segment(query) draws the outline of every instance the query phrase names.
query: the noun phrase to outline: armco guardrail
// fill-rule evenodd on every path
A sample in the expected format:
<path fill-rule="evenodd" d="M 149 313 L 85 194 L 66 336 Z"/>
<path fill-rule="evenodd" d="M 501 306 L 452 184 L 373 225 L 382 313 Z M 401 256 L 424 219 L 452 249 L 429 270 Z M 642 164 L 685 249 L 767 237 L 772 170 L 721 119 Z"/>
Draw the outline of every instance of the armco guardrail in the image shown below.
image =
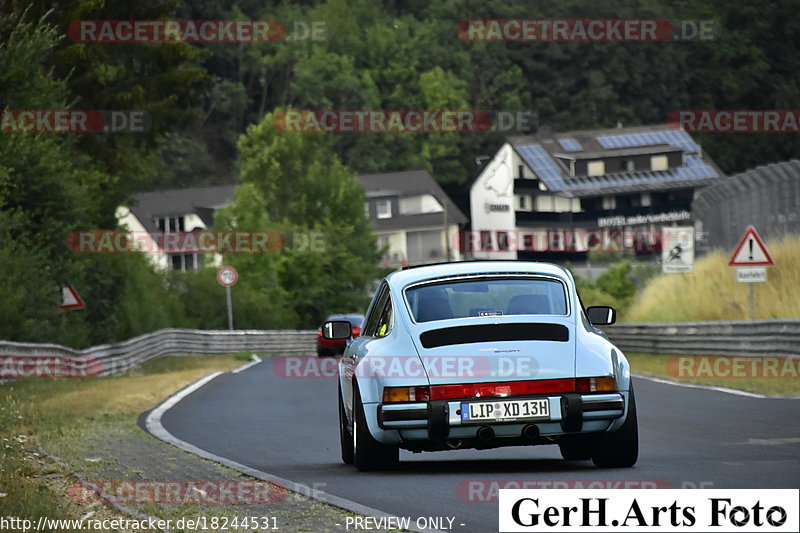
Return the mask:
<path fill-rule="evenodd" d="M 601 328 L 622 351 L 664 354 L 751 356 L 800 356 L 800 319 L 777 319 L 771 320 L 694 322 L 653 324 L 655 323 L 625 323 Z"/>
<path fill-rule="evenodd" d="M 60 374 L 81 375 L 107 375 L 125 371 L 151 359 L 167 356 L 191 356 L 239 352 L 245 350 L 262 353 L 294 354 L 315 352 L 316 331 L 274 330 L 257 330 L 225 331 L 177 329 L 163 329 L 116 343 L 96 346 L 80 350 L 53 344 L 0 341 L 0 358 L 13 358 L 27 361 L 28 367 L 42 361 L 43 374 L 53 370 L 52 363 L 56 359 Z"/>
<path fill-rule="evenodd" d="M 164 329 L 119 342 L 78 350 L 54 344 L 0 341 L 0 359 L 15 358 L 25 360 L 27 369 L 39 362 L 44 362 L 42 375 L 53 371 L 52 362 L 57 361 L 60 375 L 107 375 L 126 371 L 148 360 L 166 356 L 189 356 L 230 353 L 246 350 L 261 353 L 294 354 L 314 352 L 316 331 L 270 330 L 215 331 L 178 329 Z M 620 324 L 603 328 L 611 340 L 624 351 L 665 354 L 757 356 L 800 356 L 800 319 L 669 323 L 662 324 L 642 323 Z"/>

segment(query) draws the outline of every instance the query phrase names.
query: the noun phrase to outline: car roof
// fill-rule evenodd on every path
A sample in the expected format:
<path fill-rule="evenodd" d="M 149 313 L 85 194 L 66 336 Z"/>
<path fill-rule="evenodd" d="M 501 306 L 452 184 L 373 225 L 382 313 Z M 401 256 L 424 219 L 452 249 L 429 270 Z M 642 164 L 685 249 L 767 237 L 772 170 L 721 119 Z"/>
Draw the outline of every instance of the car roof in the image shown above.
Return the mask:
<path fill-rule="evenodd" d="M 409 268 L 391 273 L 386 278 L 388 283 L 396 288 L 403 288 L 412 283 L 446 277 L 480 274 L 540 274 L 554 276 L 567 281 L 572 281 L 572 276 L 565 268 L 551 263 L 513 260 L 509 261 L 487 260 L 485 261 L 468 261 L 445 263 Z"/>
<path fill-rule="evenodd" d="M 355 313 L 348 314 L 336 314 L 328 316 L 325 321 L 338 320 L 344 320 L 348 321 L 352 320 L 363 321 L 364 315 L 359 314 Z"/>

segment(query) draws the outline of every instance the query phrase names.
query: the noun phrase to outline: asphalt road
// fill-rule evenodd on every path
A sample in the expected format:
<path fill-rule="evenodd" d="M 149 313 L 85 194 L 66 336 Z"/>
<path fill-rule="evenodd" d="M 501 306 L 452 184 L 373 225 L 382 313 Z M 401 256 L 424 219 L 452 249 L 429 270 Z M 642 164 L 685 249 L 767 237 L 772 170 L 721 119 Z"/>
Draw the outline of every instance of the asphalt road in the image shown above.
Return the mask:
<path fill-rule="evenodd" d="M 563 462 L 556 446 L 514 447 L 483 451 L 466 450 L 418 454 L 402 452 L 400 470 L 387 473 L 362 473 L 340 462 L 337 423 L 336 382 L 331 378 L 277 378 L 269 358 L 241 373 L 221 375 L 174 406 L 161 421 L 171 434 L 207 451 L 248 466 L 399 516 L 420 517 L 454 517 L 453 532 L 488 532 L 497 530 L 497 502 L 491 500 L 494 480 L 539 481 L 545 488 L 550 481 L 634 480 L 681 488 L 798 488 L 800 484 L 800 400 L 752 398 L 703 389 L 686 388 L 640 379 L 636 381 L 640 434 L 640 462 L 632 469 L 597 469 L 588 462 Z"/>

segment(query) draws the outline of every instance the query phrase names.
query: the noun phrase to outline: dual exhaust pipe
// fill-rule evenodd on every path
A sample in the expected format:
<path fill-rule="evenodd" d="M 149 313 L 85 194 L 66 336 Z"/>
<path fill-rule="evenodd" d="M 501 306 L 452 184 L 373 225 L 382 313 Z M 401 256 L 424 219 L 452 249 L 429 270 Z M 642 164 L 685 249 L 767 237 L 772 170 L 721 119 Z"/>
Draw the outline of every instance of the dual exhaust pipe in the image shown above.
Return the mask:
<path fill-rule="evenodd" d="M 489 443 L 495 439 L 495 432 L 490 426 L 482 426 L 476 431 L 476 436 L 478 440 L 485 443 Z M 539 427 L 533 424 L 530 424 L 523 427 L 521 433 L 522 438 L 528 441 L 532 441 L 539 437 Z"/>

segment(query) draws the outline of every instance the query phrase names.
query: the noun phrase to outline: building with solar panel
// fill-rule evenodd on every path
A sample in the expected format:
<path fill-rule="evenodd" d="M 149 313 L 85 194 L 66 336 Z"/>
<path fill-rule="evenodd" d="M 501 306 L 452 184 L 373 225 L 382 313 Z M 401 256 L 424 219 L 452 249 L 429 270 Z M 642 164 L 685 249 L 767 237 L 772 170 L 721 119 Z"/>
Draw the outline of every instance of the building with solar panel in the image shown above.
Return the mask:
<path fill-rule="evenodd" d="M 584 261 L 590 251 L 630 251 L 644 255 L 660 253 L 660 244 L 652 241 L 663 226 L 692 226 L 692 203 L 700 190 L 719 181 L 725 176 L 688 133 L 663 126 L 644 126 L 552 134 L 540 132 L 536 135 L 510 138 L 485 165 L 470 188 L 471 230 L 462 236 L 462 249 L 476 259 L 520 259 L 562 261 Z"/>

